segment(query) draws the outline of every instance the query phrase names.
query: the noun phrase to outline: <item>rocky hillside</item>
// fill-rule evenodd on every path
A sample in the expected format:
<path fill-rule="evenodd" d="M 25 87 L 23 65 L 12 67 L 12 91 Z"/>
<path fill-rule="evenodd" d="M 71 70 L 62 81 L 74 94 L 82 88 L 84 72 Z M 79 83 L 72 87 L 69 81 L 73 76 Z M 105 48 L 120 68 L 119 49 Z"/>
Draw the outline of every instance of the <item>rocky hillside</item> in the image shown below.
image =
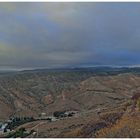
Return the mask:
<path fill-rule="evenodd" d="M 129 71 L 124 70 L 120 72 L 114 70 L 114 73 L 110 72 L 110 68 L 108 71 L 91 70 L 87 69 L 88 70 L 82 69 L 84 70 L 65 70 L 49 71 L 45 70 L 27 71 L 5 74 L 0 74 L 0 110 L 4 113 L 0 113 L 0 120 L 6 119 L 13 115 L 28 116 L 38 116 L 42 112 L 46 112 L 47 114 L 51 114 L 55 111 L 64 110 L 76 110 L 80 112 L 88 112 L 93 110 L 97 110 L 99 111 L 107 109 L 111 107 L 115 107 L 122 103 L 126 100 L 130 98 L 135 92 L 139 92 L 140 88 L 140 77 L 137 73 Z"/>

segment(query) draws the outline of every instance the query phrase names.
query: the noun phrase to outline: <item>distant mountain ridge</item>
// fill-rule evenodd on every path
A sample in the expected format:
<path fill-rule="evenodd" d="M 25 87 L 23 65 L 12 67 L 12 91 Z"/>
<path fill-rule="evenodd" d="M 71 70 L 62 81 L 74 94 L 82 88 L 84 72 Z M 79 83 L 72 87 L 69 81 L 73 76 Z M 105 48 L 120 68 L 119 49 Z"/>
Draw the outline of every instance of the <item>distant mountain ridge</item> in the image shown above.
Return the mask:
<path fill-rule="evenodd" d="M 77 72 L 90 72 L 94 74 L 95 75 L 114 75 L 124 73 L 132 73 L 139 74 L 140 72 L 140 67 L 111 67 L 105 66 L 101 66 L 99 67 L 85 67 L 79 68 L 81 67 L 69 68 L 65 68 L 49 69 L 39 69 L 27 70 L 19 71 L 19 73 L 30 73 L 34 72 L 38 73 L 42 72 L 49 73 L 68 72 L 72 72 L 70 71 Z"/>
<path fill-rule="evenodd" d="M 83 70 L 88 71 L 88 70 L 95 71 L 126 71 L 131 72 L 135 71 L 133 72 L 138 71 L 136 72 L 140 71 L 140 67 L 138 66 L 95 66 L 91 67 L 80 67 L 64 68 L 40 68 L 24 69 L 25 70 L 19 69 L 13 69 L 15 70 L 11 69 L 12 70 L 8 69 L 4 69 L 6 70 L 0 69 L 0 73 L 11 72 L 34 72 L 41 71 L 39 72 L 43 71 L 45 72 L 46 70 L 46 72 L 53 71 L 85 71 Z"/>

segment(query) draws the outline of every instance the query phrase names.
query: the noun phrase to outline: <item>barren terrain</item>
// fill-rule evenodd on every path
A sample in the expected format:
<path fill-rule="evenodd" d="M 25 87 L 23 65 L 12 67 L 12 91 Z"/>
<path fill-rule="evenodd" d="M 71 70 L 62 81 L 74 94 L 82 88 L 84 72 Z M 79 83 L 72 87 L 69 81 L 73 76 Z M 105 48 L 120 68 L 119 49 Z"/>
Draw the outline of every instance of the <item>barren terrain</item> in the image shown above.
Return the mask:
<path fill-rule="evenodd" d="M 29 137 L 120 137 L 129 137 L 125 135 L 125 133 L 122 134 L 118 128 L 116 128 L 115 124 L 120 126 L 119 123 L 122 123 L 127 118 L 128 123 L 139 116 L 139 112 L 137 106 L 135 107 L 136 111 L 132 112 L 131 108 L 133 107 L 132 98 L 136 93 L 139 94 L 140 92 L 140 77 L 138 69 L 106 69 L 101 70 L 99 69 L 75 69 L 73 70 L 54 70 L 50 71 L 44 70 L 29 71 L 25 71 L 7 74 L 0 74 L 0 111 L 3 113 L 0 113 L 0 120 L 3 121 L 8 119 L 14 116 L 23 117 L 28 116 L 38 118 L 41 113 L 45 113 L 47 117 L 48 116 L 52 116 L 54 112 L 59 111 L 75 111 L 77 112 L 74 116 L 70 117 L 62 118 L 58 120 L 53 122 L 49 122 L 45 120 L 39 120 L 34 122 L 26 123 L 17 128 L 25 127 L 28 131 L 33 130 L 37 132 L 37 134 L 28 136 Z M 139 125 L 137 127 L 138 132 L 133 133 L 130 137 L 139 137 L 139 133 L 140 119 L 135 119 Z M 110 126 L 113 134 L 109 134 L 108 130 Z M 128 128 L 133 130 L 133 126 Z M 127 102 L 131 102 L 129 106 Z M 108 121 L 107 118 L 111 118 Z M 126 125 L 125 122 L 123 128 Z"/>

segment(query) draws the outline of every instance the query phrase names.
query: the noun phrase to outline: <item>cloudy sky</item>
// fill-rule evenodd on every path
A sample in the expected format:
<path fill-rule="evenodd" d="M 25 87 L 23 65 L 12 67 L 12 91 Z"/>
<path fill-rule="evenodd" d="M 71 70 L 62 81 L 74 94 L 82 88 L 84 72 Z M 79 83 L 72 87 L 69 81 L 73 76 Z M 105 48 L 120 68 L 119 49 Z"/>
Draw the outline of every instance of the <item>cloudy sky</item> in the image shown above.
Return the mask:
<path fill-rule="evenodd" d="M 49 3 L 0 3 L 0 69 L 7 69 L 45 68 L 75 67 L 80 67 L 101 65 L 126 66 L 140 65 L 140 3 L 70 3 Z"/>

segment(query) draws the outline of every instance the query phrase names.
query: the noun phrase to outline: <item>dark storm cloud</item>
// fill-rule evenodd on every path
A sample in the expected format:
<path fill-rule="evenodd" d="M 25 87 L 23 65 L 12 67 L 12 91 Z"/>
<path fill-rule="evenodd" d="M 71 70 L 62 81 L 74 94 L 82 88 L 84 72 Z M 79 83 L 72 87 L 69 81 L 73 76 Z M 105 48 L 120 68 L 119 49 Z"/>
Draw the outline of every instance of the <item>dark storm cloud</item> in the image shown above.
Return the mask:
<path fill-rule="evenodd" d="M 140 61 L 139 53 L 140 49 L 139 45 L 140 43 L 140 15 L 140 3 L 0 3 L 0 19 L 1 17 L 0 26 L 0 67 L 28 68 L 45 67 L 51 68 L 56 67 L 90 66 L 99 65 L 139 65 Z"/>

